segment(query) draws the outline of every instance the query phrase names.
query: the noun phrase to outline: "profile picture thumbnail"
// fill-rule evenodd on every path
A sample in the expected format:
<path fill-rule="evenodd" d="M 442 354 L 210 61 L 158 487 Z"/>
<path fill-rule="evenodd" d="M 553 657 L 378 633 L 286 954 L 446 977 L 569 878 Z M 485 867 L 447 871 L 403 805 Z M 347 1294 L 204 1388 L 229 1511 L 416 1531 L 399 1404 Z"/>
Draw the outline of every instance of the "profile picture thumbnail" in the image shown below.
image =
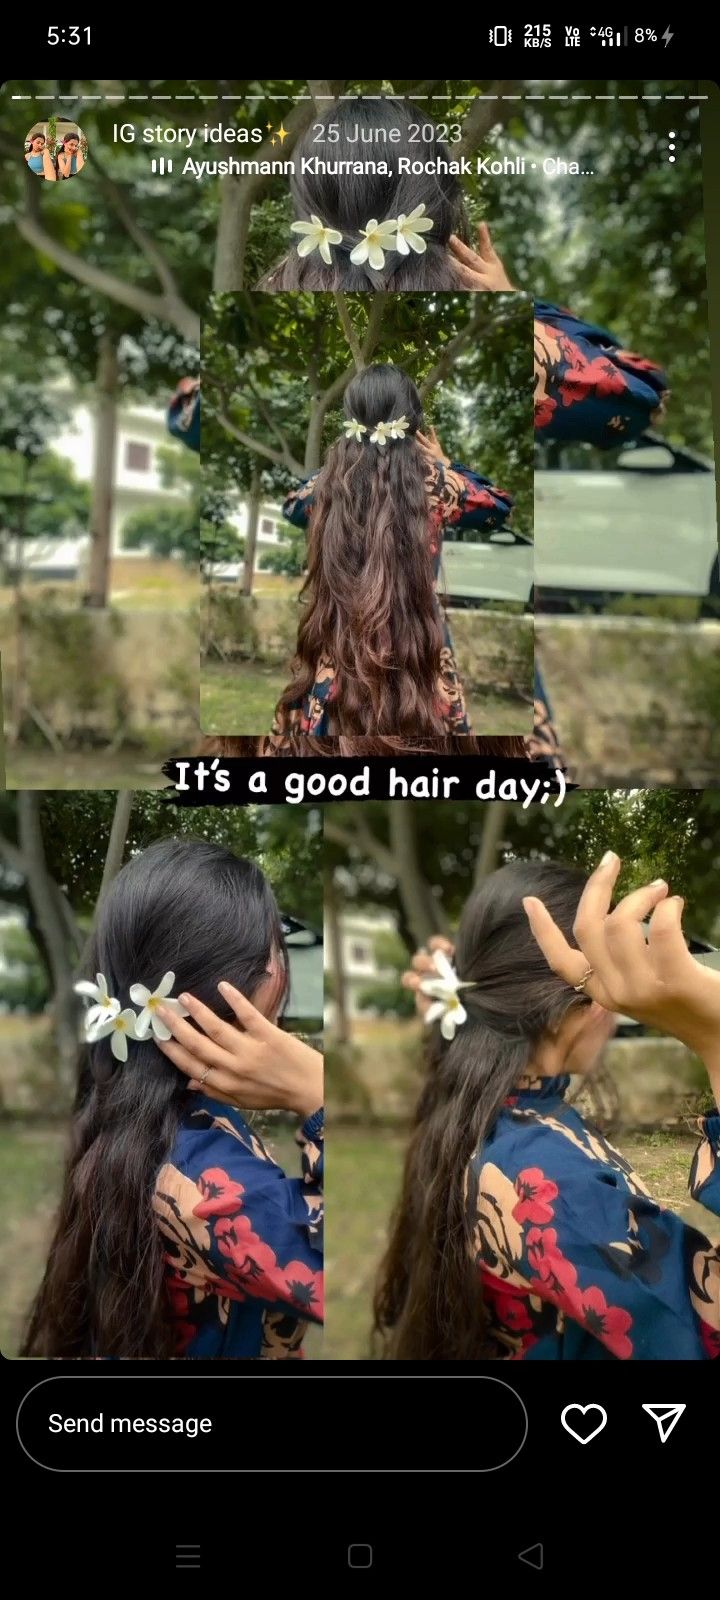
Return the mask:
<path fill-rule="evenodd" d="M 77 124 L 64 118 L 54 115 L 35 123 L 25 138 L 24 157 L 29 169 L 41 178 L 50 181 L 66 180 L 73 177 L 82 170 L 88 158 L 88 141 Z"/>

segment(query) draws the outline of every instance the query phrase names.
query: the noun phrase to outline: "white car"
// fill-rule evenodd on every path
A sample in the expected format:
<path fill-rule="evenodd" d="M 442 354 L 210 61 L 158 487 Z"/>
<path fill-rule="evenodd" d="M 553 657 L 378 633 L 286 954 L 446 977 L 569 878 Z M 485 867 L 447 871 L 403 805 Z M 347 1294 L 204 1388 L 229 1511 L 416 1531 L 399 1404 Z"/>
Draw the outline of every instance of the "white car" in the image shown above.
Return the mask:
<path fill-rule="evenodd" d="M 438 588 L 450 605 L 471 606 L 483 601 L 511 601 L 521 603 L 526 609 L 532 606 L 534 578 L 534 542 L 525 534 L 506 526 L 490 530 L 448 528 L 444 534 L 442 560 Z"/>
<path fill-rule="evenodd" d="M 647 434 L 613 452 L 602 452 L 589 445 L 557 442 L 539 446 L 535 472 L 535 580 L 543 599 L 575 594 L 597 603 L 612 595 L 683 596 L 720 600 L 714 463 L 695 452 L 670 445 L 662 439 Z M 717 615 L 717 605 L 707 609 Z"/>

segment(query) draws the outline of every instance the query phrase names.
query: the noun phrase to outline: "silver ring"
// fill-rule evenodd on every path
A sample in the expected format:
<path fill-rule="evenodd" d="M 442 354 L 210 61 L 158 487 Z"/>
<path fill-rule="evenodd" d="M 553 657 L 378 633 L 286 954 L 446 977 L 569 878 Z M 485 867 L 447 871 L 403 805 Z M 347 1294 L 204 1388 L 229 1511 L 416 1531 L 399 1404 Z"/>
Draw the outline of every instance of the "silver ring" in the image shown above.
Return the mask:
<path fill-rule="evenodd" d="M 212 1069 L 208 1067 L 200 1078 L 199 1077 L 198 1083 L 201 1087 L 204 1083 L 209 1075 L 209 1073 Z"/>
<path fill-rule="evenodd" d="M 590 966 L 588 966 L 581 980 L 578 984 L 573 986 L 575 992 L 584 992 L 588 979 L 594 974 L 594 969 Z"/>

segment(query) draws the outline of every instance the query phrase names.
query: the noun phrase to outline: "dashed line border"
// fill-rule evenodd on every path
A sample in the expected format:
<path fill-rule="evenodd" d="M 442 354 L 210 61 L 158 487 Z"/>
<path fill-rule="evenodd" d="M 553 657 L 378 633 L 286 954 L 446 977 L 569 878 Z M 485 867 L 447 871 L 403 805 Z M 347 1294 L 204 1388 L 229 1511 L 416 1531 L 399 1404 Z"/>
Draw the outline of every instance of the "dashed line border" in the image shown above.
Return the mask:
<path fill-rule="evenodd" d="M 479 99 L 489 101 L 593 101 L 708 101 L 710 97 L 705 94 L 563 94 L 485 94 L 453 96 L 448 94 L 388 95 L 358 95 L 350 94 L 330 95 L 290 94 L 227 95 L 207 94 L 89 95 L 80 92 L 72 95 L 52 94 L 11 94 L 12 101 L 103 102 L 107 103 L 189 101 L 195 102 L 242 101 L 257 99 L 286 103 L 298 101 L 328 101 L 332 104 L 337 100 L 379 101 L 385 99 L 396 101 L 446 101 L 470 104 Z"/>

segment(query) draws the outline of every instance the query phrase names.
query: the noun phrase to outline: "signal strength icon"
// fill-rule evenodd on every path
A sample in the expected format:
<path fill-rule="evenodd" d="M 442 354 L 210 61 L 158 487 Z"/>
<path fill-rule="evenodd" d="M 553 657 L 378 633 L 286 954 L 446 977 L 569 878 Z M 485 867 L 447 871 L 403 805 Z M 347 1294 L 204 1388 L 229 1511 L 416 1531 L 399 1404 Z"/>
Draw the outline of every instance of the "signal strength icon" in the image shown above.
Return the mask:
<path fill-rule="evenodd" d="M 661 1441 L 664 1445 L 667 1441 L 681 1417 L 687 1408 L 685 1404 L 643 1404 L 642 1409 L 651 1416 L 657 1425 Z"/>

